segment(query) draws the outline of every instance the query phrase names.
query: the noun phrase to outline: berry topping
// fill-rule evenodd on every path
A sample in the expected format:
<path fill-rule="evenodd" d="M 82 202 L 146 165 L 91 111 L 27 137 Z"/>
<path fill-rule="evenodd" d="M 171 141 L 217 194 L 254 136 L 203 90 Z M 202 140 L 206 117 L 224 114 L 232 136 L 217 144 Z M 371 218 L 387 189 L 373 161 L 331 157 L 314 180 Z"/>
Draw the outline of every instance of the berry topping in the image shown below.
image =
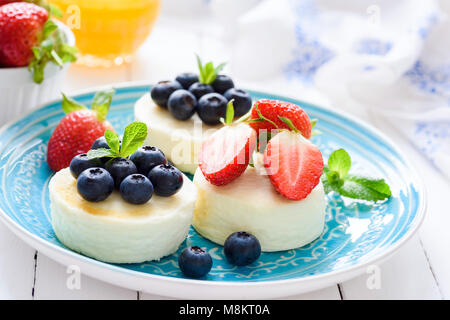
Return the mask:
<path fill-rule="evenodd" d="M 192 117 L 195 112 L 197 101 L 196 97 L 190 92 L 184 89 L 180 89 L 171 94 L 168 103 L 168 108 L 173 117 L 179 120 L 186 120 Z"/>
<path fill-rule="evenodd" d="M 71 161 L 76 155 L 88 152 L 96 139 L 104 135 L 105 131 L 112 128 L 111 124 L 105 120 L 114 91 L 110 90 L 104 92 L 100 92 L 96 94 L 92 103 L 91 110 L 71 99 L 63 95 L 62 108 L 67 114 L 59 123 L 52 134 L 48 143 L 47 156 L 47 162 L 50 168 L 54 171 L 58 171 L 69 166 Z"/>
<path fill-rule="evenodd" d="M 211 84 L 215 91 L 216 92 L 222 94 L 223 94 L 228 90 L 232 88 L 234 88 L 234 84 L 232 80 L 229 76 L 220 74 L 221 75 L 217 75 L 216 79 Z"/>
<path fill-rule="evenodd" d="M 252 99 L 250 95 L 245 91 L 240 89 L 232 88 L 225 92 L 224 97 L 229 101 L 234 100 L 234 106 L 235 116 L 242 116 L 248 112 L 251 109 L 252 105 Z"/>
<path fill-rule="evenodd" d="M 114 190 L 114 180 L 109 172 L 102 168 L 97 167 L 95 168 L 90 168 L 85 170 L 78 176 L 77 183 L 77 189 L 79 193 L 85 200 L 93 202 L 97 202 L 105 200 Z"/>
<path fill-rule="evenodd" d="M 200 98 L 198 102 L 197 108 L 197 112 L 202 121 L 207 124 L 212 125 L 216 125 L 220 123 L 220 118 L 224 118 L 226 114 L 227 100 L 221 95 L 217 93 L 209 93 Z"/>
<path fill-rule="evenodd" d="M 121 182 L 120 187 L 120 193 L 123 199 L 128 202 L 134 204 L 142 204 L 147 202 L 152 197 L 153 191 L 153 186 L 149 179 L 145 176 L 141 174 L 133 174 L 128 176 Z"/>
<path fill-rule="evenodd" d="M 108 145 L 106 140 L 104 136 L 102 136 L 95 140 L 91 147 L 91 150 L 101 149 L 100 148 L 110 149 L 109 145 Z"/>
<path fill-rule="evenodd" d="M 209 93 L 213 93 L 214 91 L 214 89 L 209 85 L 204 83 L 198 82 L 196 82 L 189 87 L 189 91 L 198 99 L 199 99 L 203 96 Z"/>
<path fill-rule="evenodd" d="M 259 135 L 259 130 L 267 130 L 269 133 L 271 130 L 282 129 L 292 129 L 283 119 L 289 119 L 297 130 L 300 131 L 303 136 L 308 139 L 311 137 L 311 123 L 309 117 L 303 109 L 297 105 L 291 103 L 275 100 L 263 99 L 256 102 L 253 106 L 250 119 L 254 121 L 249 124 L 256 130 Z M 261 121 L 255 121 L 255 119 L 259 119 Z"/>
<path fill-rule="evenodd" d="M 245 124 L 236 125 L 225 126 L 217 131 L 202 143 L 199 155 L 199 167 L 207 181 L 218 186 L 224 185 L 230 183 L 242 174 L 248 166 L 250 157 L 254 149 L 256 136 L 252 128 Z"/>
<path fill-rule="evenodd" d="M 271 181 L 276 190 L 287 199 L 294 200 L 300 200 L 306 198 L 318 184 L 320 180 L 324 166 L 322 155 L 320 151 L 316 146 L 299 134 L 292 131 L 288 131 L 284 130 L 271 139 L 268 143 L 264 155 L 264 165 Z"/>
<path fill-rule="evenodd" d="M 183 88 L 187 90 L 188 90 L 191 85 L 196 82 L 200 82 L 199 81 L 198 75 L 197 75 L 193 73 L 182 73 L 177 76 L 175 80 L 180 83 Z"/>
<path fill-rule="evenodd" d="M 181 253 L 178 260 L 179 266 L 184 275 L 191 278 L 200 278 L 206 275 L 211 270 L 212 266 L 212 259 L 209 253 L 205 251 L 199 247 L 193 246 L 184 249 Z"/>
<path fill-rule="evenodd" d="M 170 95 L 177 90 L 182 89 L 182 88 L 181 84 L 176 81 L 161 81 L 152 87 L 151 92 L 151 97 L 154 102 L 158 105 L 162 107 L 167 108 L 167 105 Z"/>
<path fill-rule="evenodd" d="M 167 197 L 173 195 L 178 192 L 181 188 L 183 184 L 183 175 L 180 170 L 173 166 L 168 164 L 162 164 L 156 166 L 149 172 L 148 177 L 153 185 L 155 193 L 160 196 L 164 196 Z"/>
<path fill-rule="evenodd" d="M 80 173 L 87 169 L 95 167 L 101 167 L 102 165 L 101 161 L 98 159 L 90 159 L 88 158 L 86 153 L 75 156 L 71 161 L 70 164 L 70 171 L 74 178 L 78 177 Z"/>
<path fill-rule="evenodd" d="M 124 158 L 113 158 L 107 162 L 105 166 L 106 170 L 110 173 L 114 180 L 116 189 L 119 189 L 122 181 L 129 175 L 137 173 L 137 169 L 135 165 L 131 160 Z"/>
<path fill-rule="evenodd" d="M 130 160 L 133 161 L 136 166 L 139 173 L 147 176 L 150 170 L 154 168 L 156 165 L 165 164 L 168 162 L 163 152 L 159 149 L 155 147 L 149 146 L 143 146 L 145 147 L 140 147 L 137 151 L 130 156 Z"/>
<path fill-rule="evenodd" d="M 238 266 L 245 266 L 250 264 L 256 261 L 259 257 L 261 253 L 261 247 L 259 242 L 257 238 L 251 234 L 244 232 L 235 232 L 229 236 L 226 240 L 224 244 L 224 253 L 229 263 Z"/>

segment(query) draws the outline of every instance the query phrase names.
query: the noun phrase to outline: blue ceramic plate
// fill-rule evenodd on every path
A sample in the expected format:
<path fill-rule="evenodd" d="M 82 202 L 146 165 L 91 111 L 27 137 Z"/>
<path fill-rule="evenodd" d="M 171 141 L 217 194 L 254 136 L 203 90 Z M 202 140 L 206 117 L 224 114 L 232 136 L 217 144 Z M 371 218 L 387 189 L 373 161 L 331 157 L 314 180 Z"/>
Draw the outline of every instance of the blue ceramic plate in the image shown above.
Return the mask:
<path fill-rule="evenodd" d="M 244 297 L 272 297 L 315 289 L 350 277 L 390 254 L 412 235 L 421 222 L 424 212 L 424 198 L 421 184 L 416 175 L 404 158 L 386 137 L 367 125 L 346 115 L 296 100 L 261 92 L 250 92 L 254 99 L 267 98 L 291 101 L 304 107 L 310 117 L 319 119 L 317 127 L 323 133 L 311 139 L 319 146 L 326 160 L 333 150 L 344 147 L 353 159 L 352 171 L 386 179 L 390 186 L 393 194 L 388 201 L 377 203 L 357 201 L 331 194 L 327 196 L 326 225 L 321 237 L 305 247 L 276 253 L 263 253 L 257 262 L 247 267 L 236 267 L 228 264 L 223 255 L 222 247 L 202 238 L 191 228 L 188 238 L 177 253 L 156 262 L 116 265 L 100 262 L 73 252 L 63 246 L 56 237 L 50 222 L 48 184 L 52 174 L 46 163 L 46 146 L 52 132 L 63 116 L 60 101 L 49 104 L 4 127 L 0 135 L 0 206 L 3 219 L 12 230 L 37 249 L 62 263 L 80 265 L 82 272 L 119 285 L 166 295 L 182 297 L 238 297 L 235 292 Z M 120 133 L 133 119 L 133 107 L 135 102 L 149 90 L 149 85 L 115 85 L 117 90 L 108 118 Z M 177 265 L 178 253 L 187 245 L 191 243 L 202 247 L 210 253 L 214 260 L 213 269 L 204 280 L 184 279 Z M 96 90 L 75 96 L 79 102 L 89 105 Z M 203 287 L 218 289 L 214 291 L 195 294 L 191 291 Z"/>

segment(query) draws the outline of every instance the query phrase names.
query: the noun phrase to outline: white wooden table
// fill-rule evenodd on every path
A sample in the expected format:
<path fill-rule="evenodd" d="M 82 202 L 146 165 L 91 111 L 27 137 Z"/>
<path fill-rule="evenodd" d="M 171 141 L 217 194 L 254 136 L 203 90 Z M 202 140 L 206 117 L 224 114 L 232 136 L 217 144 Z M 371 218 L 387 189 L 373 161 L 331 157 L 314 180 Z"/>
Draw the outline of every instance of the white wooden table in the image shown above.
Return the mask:
<path fill-rule="evenodd" d="M 450 208 L 448 201 L 450 194 L 450 183 L 442 178 L 423 156 L 410 146 L 408 142 L 397 134 L 394 129 L 384 126 L 383 122 L 371 122 L 392 137 L 413 162 L 421 174 L 428 192 L 428 212 L 419 233 L 415 236 L 391 258 L 380 266 L 381 276 L 380 289 L 369 289 L 366 283 L 369 278 L 369 274 L 318 291 L 287 298 L 292 299 L 435 299 L 450 298 L 450 231 Z M 147 80 L 151 82 L 173 77 L 181 71 L 194 71 L 196 67 L 193 52 L 216 61 L 226 60 L 230 52 L 207 34 L 190 30 L 182 30 L 161 19 L 157 24 L 155 31 L 140 50 L 134 62 L 129 65 L 107 70 L 95 70 L 72 65 L 65 86 L 65 93 L 71 94 L 77 90 L 110 83 L 137 80 Z M 80 289 L 68 289 L 66 283 L 68 276 L 66 268 L 28 246 L 0 224 L 0 299 L 162 299 L 162 297 L 121 288 L 82 275 Z M 241 87 L 253 87 L 289 95 L 313 102 L 333 105 L 312 88 L 300 88 L 298 83 L 280 86 L 276 78 L 270 81 L 250 82 L 240 79 L 234 79 Z"/>

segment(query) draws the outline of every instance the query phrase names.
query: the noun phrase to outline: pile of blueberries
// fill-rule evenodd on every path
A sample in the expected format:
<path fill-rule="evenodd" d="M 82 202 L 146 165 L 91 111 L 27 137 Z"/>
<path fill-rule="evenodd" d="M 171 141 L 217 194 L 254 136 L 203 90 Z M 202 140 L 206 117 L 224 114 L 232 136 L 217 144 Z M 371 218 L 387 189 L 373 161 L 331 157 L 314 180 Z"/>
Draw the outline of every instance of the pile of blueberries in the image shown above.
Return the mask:
<path fill-rule="evenodd" d="M 225 118 L 227 105 L 230 100 L 234 99 L 233 103 L 235 116 L 241 116 L 247 113 L 250 109 L 252 105 L 252 100 L 249 94 L 243 90 L 234 88 L 233 80 L 228 76 L 219 74 L 211 84 L 201 83 L 197 74 L 191 73 L 182 73 L 176 77 L 175 81 L 161 81 L 152 87 L 151 92 L 151 99 L 158 105 L 169 110 L 173 117 L 179 120 L 186 120 L 192 117 L 196 111 L 200 118 L 205 124 L 212 125 L 216 125 L 220 123 L 220 118 Z"/>
<path fill-rule="evenodd" d="M 122 197 L 125 201 L 134 204 L 143 204 L 150 200 L 153 194 L 166 197 L 173 195 L 179 191 L 183 184 L 183 176 L 180 170 L 169 164 L 163 152 L 156 147 L 144 146 L 140 148 L 128 158 L 99 158 L 89 159 L 86 154 L 81 154 L 76 156 L 71 160 L 70 167 L 71 174 L 77 179 L 77 188 L 79 193 L 86 201 L 97 202 L 105 200 L 115 189 L 119 190 Z M 110 148 L 107 143 L 104 137 L 100 137 L 93 144 L 91 149 Z"/>

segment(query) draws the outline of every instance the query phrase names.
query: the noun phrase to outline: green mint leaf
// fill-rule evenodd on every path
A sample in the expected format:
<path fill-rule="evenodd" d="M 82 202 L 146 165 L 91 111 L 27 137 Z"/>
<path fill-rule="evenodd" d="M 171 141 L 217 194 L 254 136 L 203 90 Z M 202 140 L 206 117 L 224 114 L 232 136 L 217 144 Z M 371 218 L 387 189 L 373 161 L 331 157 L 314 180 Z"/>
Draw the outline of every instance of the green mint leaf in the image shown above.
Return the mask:
<path fill-rule="evenodd" d="M 56 52 L 55 50 L 51 50 L 51 55 L 53 59 L 51 60 L 53 61 L 58 65 L 61 67 L 63 66 L 63 62 L 59 56 Z"/>
<path fill-rule="evenodd" d="M 313 137 L 317 135 L 322 134 L 322 133 L 321 131 L 317 129 L 313 129 L 311 132 L 311 137 Z"/>
<path fill-rule="evenodd" d="M 313 129 L 316 125 L 318 121 L 318 119 L 313 119 L 310 121 L 311 125 L 311 129 Z"/>
<path fill-rule="evenodd" d="M 286 124 L 291 130 L 297 133 L 301 133 L 300 132 L 295 126 L 289 118 L 278 116 L 280 120 Z"/>
<path fill-rule="evenodd" d="M 91 109 L 96 112 L 98 120 L 102 122 L 106 119 L 112 99 L 115 93 L 115 89 L 107 89 L 109 90 L 97 92 L 94 97 L 92 102 Z"/>
<path fill-rule="evenodd" d="M 73 99 L 69 97 L 67 97 L 63 92 L 62 94 L 63 98 L 62 103 L 62 108 L 65 113 L 68 114 L 71 112 L 83 109 L 88 109 L 84 105 L 79 103 Z"/>
<path fill-rule="evenodd" d="M 100 148 L 99 149 L 89 150 L 87 154 L 88 159 L 93 159 L 98 158 L 109 157 L 114 158 L 119 156 L 110 149 Z"/>
<path fill-rule="evenodd" d="M 225 123 L 228 124 L 232 124 L 234 117 L 234 107 L 233 105 L 234 99 L 232 99 L 228 102 L 226 110 L 226 116 Z"/>
<path fill-rule="evenodd" d="M 351 198 L 364 200 L 373 201 L 385 200 L 391 196 L 391 191 L 389 187 L 385 182 L 384 179 L 372 179 L 360 176 L 348 175 L 344 181 L 343 185 L 338 188 L 338 192 L 342 195 Z"/>
<path fill-rule="evenodd" d="M 114 153 L 119 154 L 120 152 L 120 140 L 117 134 L 109 130 L 106 130 L 104 136 L 108 145 Z"/>
<path fill-rule="evenodd" d="M 120 152 L 120 155 L 125 158 L 134 153 L 143 143 L 147 135 L 147 127 L 145 123 L 139 122 L 133 122 L 125 128 L 124 135 L 123 134 L 122 144 Z"/>
<path fill-rule="evenodd" d="M 63 16 L 61 9 L 57 6 L 52 4 L 49 4 L 48 7 L 49 7 L 48 10 L 51 16 L 59 18 L 62 18 Z"/>
<path fill-rule="evenodd" d="M 211 62 L 207 62 L 204 66 L 199 56 L 197 54 L 196 56 L 197 62 L 199 70 L 199 81 L 202 83 L 207 84 L 211 84 L 216 78 L 219 72 L 225 67 L 226 63 L 222 63 L 216 67 L 213 66 L 215 65 Z"/>
<path fill-rule="evenodd" d="M 334 151 L 330 156 L 328 160 L 328 167 L 330 171 L 334 171 L 338 173 L 341 179 L 344 179 L 350 169 L 351 165 L 351 159 L 347 152 L 343 149 L 339 149 L 339 150 Z"/>
<path fill-rule="evenodd" d="M 33 79 L 36 83 L 41 83 L 44 79 L 44 71 L 47 63 L 52 62 L 59 66 L 61 66 L 68 62 L 72 62 L 76 60 L 76 50 L 67 44 L 67 40 L 65 34 L 50 18 L 44 25 L 42 33 L 39 39 L 40 41 L 39 45 L 33 48 L 33 58 L 28 67 L 29 71 L 32 73 Z"/>

